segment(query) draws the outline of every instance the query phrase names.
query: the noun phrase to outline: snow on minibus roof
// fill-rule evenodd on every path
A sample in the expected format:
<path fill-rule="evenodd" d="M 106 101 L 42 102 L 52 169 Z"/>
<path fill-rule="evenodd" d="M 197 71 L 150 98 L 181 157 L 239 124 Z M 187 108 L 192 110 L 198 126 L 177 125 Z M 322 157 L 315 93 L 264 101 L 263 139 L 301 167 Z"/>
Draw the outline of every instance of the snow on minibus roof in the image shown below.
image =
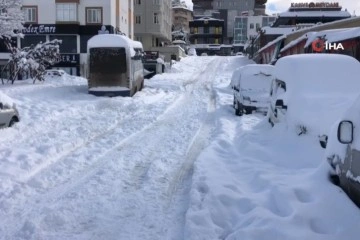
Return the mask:
<path fill-rule="evenodd" d="M 88 49 L 93 48 L 116 47 L 122 47 L 126 48 L 130 50 L 131 56 L 135 56 L 134 45 L 134 41 L 125 36 L 121 35 L 111 34 L 103 34 L 99 35 L 96 35 L 89 39 L 87 43 L 87 47 Z M 138 43 L 137 46 L 139 46 Z"/>

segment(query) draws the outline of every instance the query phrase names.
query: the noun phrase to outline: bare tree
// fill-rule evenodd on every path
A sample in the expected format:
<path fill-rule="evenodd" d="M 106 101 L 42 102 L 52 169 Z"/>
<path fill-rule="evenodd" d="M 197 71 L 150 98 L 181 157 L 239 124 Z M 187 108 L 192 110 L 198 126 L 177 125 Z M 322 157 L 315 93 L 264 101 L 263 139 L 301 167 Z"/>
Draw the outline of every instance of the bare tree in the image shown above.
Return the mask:
<path fill-rule="evenodd" d="M 19 73 L 24 74 L 29 74 L 31 78 L 33 78 L 35 84 L 35 80 L 44 81 L 44 77 L 46 69 L 50 66 L 54 65 L 60 57 L 59 45 L 63 41 L 55 39 L 55 40 L 48 42 L 43 43 L 41 42 L 34 46 L 34 45 L 20 49 L 14 48 L 12 53 L 10 55 L 10 59 L 8 63 L 9 68 L 11 69 L 10 73 L 11 77 L 11 82 L 14 83 Z"/>

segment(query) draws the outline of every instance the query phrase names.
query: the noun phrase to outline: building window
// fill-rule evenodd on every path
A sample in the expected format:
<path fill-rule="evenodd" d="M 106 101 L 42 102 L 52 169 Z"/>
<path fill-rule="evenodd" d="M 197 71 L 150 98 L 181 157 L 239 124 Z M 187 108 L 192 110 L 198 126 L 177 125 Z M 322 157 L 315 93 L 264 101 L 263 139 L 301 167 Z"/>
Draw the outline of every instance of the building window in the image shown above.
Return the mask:
<path fill-rule="evenodd" d="M 56 20 L 60 22 L 73 22 L 77 21 L 77 3 L 57 3 L 56 6 Z"/>
<path fill-rule="evenodd" d="M 154 24 L 159 24 L 159 14 L 158 13 L 154 13 Z"/>
<path fill-rule="evenodd" d="M 46 36 L 42 35 L 26 35 L 25 37 L 21 39 L 21 48 L 27 47 L 31 47 L 29 46 L 33 45 L 35 46 L 41 42 L 43 43 L 46 42 Z"/>
<path fill-rule="evenodd" d="M 256 23 L 256 29 L 257 31 L 260 30 L 260 24 L 258 23 Z"/>
<path fill-rule="evenodd" d="M 139 16 L 135 16 L 135 23 L 137 24 L 141 24 L 141 16 L 137 15 Z"/>
<path fill-rule="evenodd" d="M 23 6 L 23 9 L 22 7 L 24 14 L 24 19 L 26 23 L 37 23 L 38 19 L 37 21 L 38 10 L 37 6 Z"/>
<path fill-rule="evenodd" d="M 250 25 L 250 29 L 254 29 L 254 24 L 252 22 Z"/>
<path fill-rule="evenodd" d="M 94 7 L 86 7 L 86 24 L 102 24 L 102 8 L 100 7 L 92 8 Z"/>
<path fill-rule="evenodd" d="M 77 36 L 73 35 L 50 35 L 50 41 L 54 40 L 55 39 L 62 40 L 62 44 L 59 45 L 60 51 L 60 53 L 77 53 Z"/>

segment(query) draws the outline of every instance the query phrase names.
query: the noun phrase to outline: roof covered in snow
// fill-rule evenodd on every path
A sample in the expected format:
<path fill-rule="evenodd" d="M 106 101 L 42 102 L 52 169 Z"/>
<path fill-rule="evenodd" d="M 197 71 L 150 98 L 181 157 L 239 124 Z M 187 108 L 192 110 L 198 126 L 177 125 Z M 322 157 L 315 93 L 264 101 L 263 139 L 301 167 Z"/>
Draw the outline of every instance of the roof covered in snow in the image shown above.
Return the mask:
<path fill-rule="evenodd" d="M 320 37 L 324 36 L 327 41 L 330 42 L 337 42 L 342 41 L 347 39 L 351 39 L 355 38 L 360 37 L 360 27 L 355 27 L 357 28 L 353 28 L 337 29 L 320 31 L 314 34 L 310 35 L 308 35 L 308 38 L 305 47 L 309 46 L 313 41 Z"/>
<path fill-rule="evenodd" d="M 308 37 L 308 35 L 312 34 L 316 34 L 312 32 L 308 32 L 310 33 L 305 34 L 298 38 L 292 41 L 281 49 L 280 52 L 283 52 L 298 44 L 300 42 L 307 39 Z"/>
<path fill-rule="evenodd" d="M 200 18 L 192 20 L 195 21 L 223 21 L 225 20 L 219 19 L 218 19 L 210 17 L 202 17 Z"/>
<path fill-rule="evenodd" d="M 135 55 L 134 47 L 136 48 L 140 46 L 140 43 L 142 48 L 142 44 L 139 42 L 134 43 L 134 41 L 127 37 L 122 35 L 112 34 L 99 34 L 101 35 L 96 35 L 89 39 L 87 43 L 87 47 L 88 49 L 92 48 L 96 48 L 117 47 L 121 47 L 125 48 L 129 50 L 131 54 L 131 57 Z"/>
<path fill-rule="evenodd" d="M 293 11 L 289 12 L 284 12 L 279 14 L 279 17 L 320 17 L 351 17 L 351 15 L 349 12 L 345 11 L 300 11 L 294 12 L 296 11 Z"/>
<path fill-rule="evenodd" d="M 88 48 L 108 47 L 124 47 L 126 48 L 132 46 L 132 40 L 126 37 L 121 35 L 111 34 L 99 34 L 101 35 L 96 35 L 89 39 L 87 45 L 88 43 Z"/>
<path fill-rule="evenodd" d="M 295 27 L 272 27 L 266 26 L 268 27 L 263 27 L 262 29 L 266 35 L 278 35 L 287 34 L 295 31 L 298 29 Z"/>
<path fill-rule="evenodd" d="M 132 41 L 133 43 L 133 48 L 137 49 L 141 49 L 139 48 L 143 49 L 143 46 L 141 42 L 137 41 Z"/>
<path fill-rule="evenodd" d="M 258 50 L 258 52 L 260 52 L 264 50 L 270 46 L 273 45 L 278 42 L 286 38 L 286 35 L 281 35 L 283 36 L 280 36 L 272 41 L 266 44 L 265 46 Z"/>

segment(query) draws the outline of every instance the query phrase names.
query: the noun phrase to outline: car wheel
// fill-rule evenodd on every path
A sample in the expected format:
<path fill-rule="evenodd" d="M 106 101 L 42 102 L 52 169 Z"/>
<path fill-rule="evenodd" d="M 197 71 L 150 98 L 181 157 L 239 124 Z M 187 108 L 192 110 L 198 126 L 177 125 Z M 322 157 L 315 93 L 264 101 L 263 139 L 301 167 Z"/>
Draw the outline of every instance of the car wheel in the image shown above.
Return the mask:
<path fill-rule="evenodd" d="M 272 121 L 270 117 L 269 116 L 268 121 L 272 127 L 274 127 L 274 123 Z"/>
<path fill-rule="evenodd" d="M 235 105 L 235 115 L 238 116 L 242 116 L 243 113 L 241 107 L 238 105 L 241 105 L 237 102 Z"/>
<path fill-rule="evenodd" d="M 9 127 L 11 127 L 17 122 L 15 117 L 14 117 L 10 120 L 9 125 Z"/>

